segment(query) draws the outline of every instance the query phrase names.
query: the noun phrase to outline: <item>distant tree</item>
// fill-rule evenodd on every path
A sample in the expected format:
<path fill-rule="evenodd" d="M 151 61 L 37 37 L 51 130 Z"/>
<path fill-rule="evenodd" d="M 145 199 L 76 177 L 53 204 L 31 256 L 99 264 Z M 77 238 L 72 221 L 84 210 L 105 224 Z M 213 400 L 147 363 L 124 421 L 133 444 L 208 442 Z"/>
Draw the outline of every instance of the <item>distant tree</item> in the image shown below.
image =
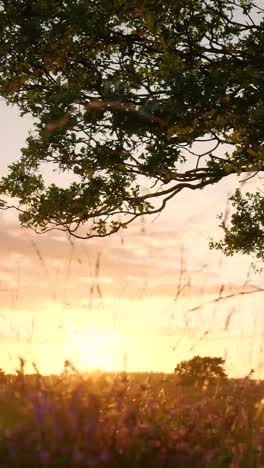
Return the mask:
<path fill-rule="evenodd" d="M 159 213 L 171 199 L 184 189 L 197 190 L 216 183 L 231 174 L 263 171 L 264 72 L 263 49 L 264 44 L 263 9 L 257 0 L 38 0 L 0 0 L 0 94 L 7 103 L 18 105 L 22 114 L 30 113 L 34 119 L 34 129 L 27 139 L 27 146 L 23 148 L 20 160 L 10 166 L 8 175 L 0 180 L 0 204 L 3 209 L 14 207 L 18 210 L 21 224 L 41 232 L 57 228 L 77 237 L 86 238 L 111 235 L 142 215 Z M 253 219 L 254 228 L 244 240 L 245 227 L 233 219 L 235 232 L 225 231 L 225 242 L 215 246 L 228 254 L 240 250 L 246 253 L 262 249 L 263 231 L 257 219 Z M 43 174 L 45 165 L 62 176 L 62 184 L 48 184 Z M 72 173 L 73 181 L 66 186 L 64 173 Z"/>
<path fill-rule="evenodd" d="M 5 372 L 1 367 L 0 370 L 0 382 L 5 380 L 5 376 L 6 376 Z"/>
<path fill-rule="evenodd" d="M 190 384 L 195 382 L 197 383 L 201 383 L 205 381 L 212 381 L 218 379 L 226 379 L 227 375 L 223 367 L 225 362 L 224 358 L 218 357 L 210 357 L 208 356 L 202 357 L 198 355 L 189 360 L 182 361 L 178 364 L 174 370 L 175 374 L 180 377 L 181 381 L 184 383 Z"/>

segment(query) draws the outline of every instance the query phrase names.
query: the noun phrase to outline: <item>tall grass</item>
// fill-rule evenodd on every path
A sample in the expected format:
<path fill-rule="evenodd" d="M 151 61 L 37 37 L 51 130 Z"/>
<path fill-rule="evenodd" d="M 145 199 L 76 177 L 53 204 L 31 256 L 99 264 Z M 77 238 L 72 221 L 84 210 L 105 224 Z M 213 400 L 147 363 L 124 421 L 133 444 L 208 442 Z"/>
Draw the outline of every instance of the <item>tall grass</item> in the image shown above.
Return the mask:
<path fill-rule="evenodd" d="M 1 407 L 0 456 L 1 465 L 12 468 L 53 466 L 60 467 L 169 467 L 260 467 L 264 462 L 263 442 L 264 426 L 263 400 L 264 384 L 248 379 L 230 380 L 225 383 L 212 384 L 203 388 L 181 386 L 173 375 L 155 373 L 129 374 L 124 373 L 114 374 L 103 373 L 95 375 L 78 373 L 70 363 L 66 361 L 64 373 L 59 376 L 23 375 L 23 361 L 16 376 L 5 376 L 1 382 L 0 403 Z"/>
<path fill-rule="evenodd" d="M 111 467 L 115 468 L 182 467 L 264 467 L 264 401 L 264 385 L 262 381 L 252 380 L 253 372 L 244 378 L 234 379 L 229 378 L 227 382 L 204 382 L 203 387 L 183 386 L 173 373 L 127 373 L 127 355 L 124 353 L 123 372 L 117 373 L 98 372 L 94 373 L 80 373 L 69 360 L 65 361 L 64 370 L 60 375 L 42 376 L 37 365 L 33 362 L 34 374 L 27 376 L 25 356 L 20 357 L 20 365 L 13 375 L 0 374 L 0 466 L 13 468 L 28 467 Z M 217 307 L 231 299 L 263 293 L 263 288 L 251 284 L 249 275 L 240 290 L 230 291 L 221 285 L 216 296 L 208 301 L 204 295 L 204 285 L 202 285 L 197 304 L 183 311 L 184 325 L 181 332 L 168 351 L 176 354 L 180 344 L 191 328 L 191 317 L 209 306 Z M 175 294 L 164 313 L 173 325 L 175 309 L 184 295 L 190 292 L 193 280 L 188 273 L 182 252 Z M 103 294 L 100 282 L 100 267 L 101 257 L 99 253 L 91 272 L 88 290 L 89 298 L 86 309 L 90 315 L 96 306 L 96 300 L 103 301 Z M 69 240 L 69 255 L 66 260 L 61 300 L 62 316 L 69 305 L 69 287 L 72 275 L 72 267 L 75 256 L 75 244 Z M 47 263 L 38 243 L 34 241 L 32 247 L 46 278 L 50 293 L 54 303 L 58 303 L 58 290 L 50 277 Z M 196 353 L 197 346 L 213 332 L 207 324 L 195 335 L 189 353 Z M 25 344 L 30 346 L 34 337 L 37 321 L 32 317 Z M 22 340 L 20 330 L 2 313 L 2 317 L 18 341 Z M 227 313 L 223 320 L 223 331 L 229 331 L 234 310 L 227 307 Z M 17 305 L 19 290 L 19 279 L 12 295 L 11 305 L 13 312 Z M 145 283 L 136 296 L 141 301 L 146 289 Z M 113 315 L 113 324 L 117 326 L 117 314 Z"/>

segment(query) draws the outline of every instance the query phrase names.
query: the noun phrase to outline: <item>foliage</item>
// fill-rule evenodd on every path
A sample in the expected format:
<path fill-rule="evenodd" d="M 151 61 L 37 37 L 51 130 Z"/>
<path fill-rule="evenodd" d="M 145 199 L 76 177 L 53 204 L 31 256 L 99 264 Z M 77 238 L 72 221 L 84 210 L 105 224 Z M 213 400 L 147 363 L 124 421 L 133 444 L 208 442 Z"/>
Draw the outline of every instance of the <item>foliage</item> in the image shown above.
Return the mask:
<path fill-rule="evenodd" d="M 210 241 L 210 247 L 223 251 L 228 256 L 238 252 L 245 254 L 254 254 L 256 258 L 263 261 L 264 259 L 264 199 L 261 193 L 257 192 L 254 194 L 247 192 L 243 197 L 239 189 L 235 193 L 230 199 L 236 210 L 231 217 L 231 226 L 227 225 L 226 221 L 223 219 L 220 225 L 224 231 L 224 239 L 219 242 Z"/>
<path fill-rule="evenodd" d="M 134 0 L 16 0 L 0 0 L 0 94 L 8 103 L 18 105 L 22 114 L 29 113 L 34 117 L 34 129 L 27 138 L 27 146 L 23 148 L 20 160 L 10 166 L 9 174 L 0 181 L 1 208 L 17 207 L 21 224 L 42 232 L 55 228 L 83 238 L 110 235 L 142 215 L 159 213 L 171 198 L 184 189 L 197 190 L 219 181 L 230 174 L 263 170 L 263 27 L 262 8 L 252 0 Z M 48 184 L 44 176 L 46 165 L 57 173 L 58 184 Z M 72 182 L 65 187 L 64 173 L 72 174 Z M 222 144 L 227 145 L 228 152 L 223 156 Z"/>
<path fill-rule="evenodd" d="M 176 367 L 174 371 L 175 374 L 180 377 L 182 382 L 190 384 L 195 382 L 199 382 L 203 384 L 204 381 L 208 381 L 221 378 L 221 379 L 225 379 L 227 376 L 225 371 L 223 368 L 225 361 L 222 357 L 211 357 L 207 356 L 203 357 L 198 356 L 194 356 L 192 359 L 185 361 L 180 362 Z"/>
<path fill-rule="evenodd" d="M 2 466 L 17 468 L 24 466 L 42 467 L 46 466 L 86 468 L 88 465 L 100 468 L 138 467 L 151 468 L 197 467 L 206 466 L 210 468 L 237 466 L 252 468 L 263 465 L 263 438 L 264 416 L 262 399 L 263 395 L 263 383 L 248 380 L 232 381 L 227 385 L 201 391 L 192 387 L 175 387 L 175 376 L 162 374 L 114 374 L 82 375 L 78 373 L 74 375 L 55 376 L 23 375 L 23 387 L 17 382 L 18 376 L 9 376 L 0 390 L 1 420 L 0 437 L 0 461 Z M 11 424 L 2 417 L 2 408 L 12 412 L 13 406 L 21 408 L 19 420 Z"/>

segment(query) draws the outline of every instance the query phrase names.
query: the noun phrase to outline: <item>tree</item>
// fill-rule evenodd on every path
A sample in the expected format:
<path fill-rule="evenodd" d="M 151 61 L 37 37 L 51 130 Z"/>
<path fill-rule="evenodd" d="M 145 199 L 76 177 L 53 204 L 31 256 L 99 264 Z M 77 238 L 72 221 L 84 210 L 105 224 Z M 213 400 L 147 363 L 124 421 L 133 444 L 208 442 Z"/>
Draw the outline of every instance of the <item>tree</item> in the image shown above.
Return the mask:
<path fill-rule="evenodd" d="M 240 190 L 236 190 L 235 194 L 230 199 L 236 210 L 231 217 L 231 225 L 227 225 L 223 215 L 219 216 L 222 220 L 220 226 L 224 231 L 224 239 L 218 242 L 210 241 L 210 248 L 214 248 L 222 251 L 228 256 L 232 255 L 237 252 L 240 252 L 244 254 L 254 254 L 257 260 L 264 261 L 264 198 L 260 192 L 252 193 L 247 192 L 243 197 Z"/>
<path fill-rule="evenodd" d="M 213 381 L 217 379 L 226 379 L 227 377 L 226 373 L 223 367 L 225 360 L 220 357 L 212 357 L 206 356 L 204 357 L 196 356 L 189 360 L 182 361 L 177 365 L 174 371 L 175 374 L 180 377 L 182 382 L 187 384 L 198 383 L 202 383 L 205 381 Z"/>
<path fill-rule="evenodd" d="M 18 105 L 22 114 L 29 113 L 34 117 L 34 131 L 27 137 L 27 146 L 21 150 L 21 159 L 10 166 L 8 175 L 0 180 L 1 208 L 16 207 L 21 224 L 42 233 L 52 229 L 61 229 L 76 237 L 87 238 L 112 234 L 143 215 L 159 213 L 171 199 L 184 189 L 198 190 L 215 183 L 231 174 L 263 170 L 263 48 L 264 42 L 262 8 L 255 0 L 114 0 L 0 0 L 0 94 L 7 103 Z M 47 164 L 61 176 L 63 184 L 48 184 L 42 170 Z M 65 172 L 72 174 L 72 182 L 66 187 L 63 178 Z M 143 185 L 148 187 L 148 192 L 142 190 Z M 222 144 L 228 151 L 223 154 Z"/>

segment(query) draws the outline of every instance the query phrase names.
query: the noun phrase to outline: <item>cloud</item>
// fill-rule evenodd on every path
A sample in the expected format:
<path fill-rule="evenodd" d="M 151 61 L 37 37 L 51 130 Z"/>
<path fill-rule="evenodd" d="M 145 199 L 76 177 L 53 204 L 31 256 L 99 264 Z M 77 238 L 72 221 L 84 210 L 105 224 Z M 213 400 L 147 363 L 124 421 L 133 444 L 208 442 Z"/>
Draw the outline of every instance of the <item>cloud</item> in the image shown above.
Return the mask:
<path fill-rule="evenodd" d="M 184 283 L 190 282 L 191 286 L 185 288 L 185 293 L 190 296 L 199 294 L 204 285 L 205 293 L 217 292 L 222 283 L 236 283 L 240 286 L 245 277 L 248 259 L 223 259 L 222 255 L 208 250 L 207 242 L 197 229 L 204 233 L 206 229 L 195 217 L 175 229 L 174 223 L 168 224 L 161 220 L 153 224 L 149 221 L 143 234 L 139 224 L 134 225 L 123 233 L 123 241 L 120 233 L 107 239 L 95 239 L 70 243 L 63 234 L 55 231 L 44 235 L 38 236 L 30 230 L 20 228 L 18 224 L 7 218 L 0 224 L 0 253 L 1 257 L 0 276 L 0 286 L 1 308 L 6 308 L 15 297 L 16 307 L 27 308 L 41 308 L 41 304 L 51 301 L 71 302 L 79 305 L 88 299 L 91 294 L 114 297 L 125 291 L 125 295 L 130 298 L 144 294 L 148 296 L 175 296 L 180 281 Z M 100 270 L 96 272 L 96 261 L 100 254 Z M 245 274 L 241 280 L 243 270 Z"/>

